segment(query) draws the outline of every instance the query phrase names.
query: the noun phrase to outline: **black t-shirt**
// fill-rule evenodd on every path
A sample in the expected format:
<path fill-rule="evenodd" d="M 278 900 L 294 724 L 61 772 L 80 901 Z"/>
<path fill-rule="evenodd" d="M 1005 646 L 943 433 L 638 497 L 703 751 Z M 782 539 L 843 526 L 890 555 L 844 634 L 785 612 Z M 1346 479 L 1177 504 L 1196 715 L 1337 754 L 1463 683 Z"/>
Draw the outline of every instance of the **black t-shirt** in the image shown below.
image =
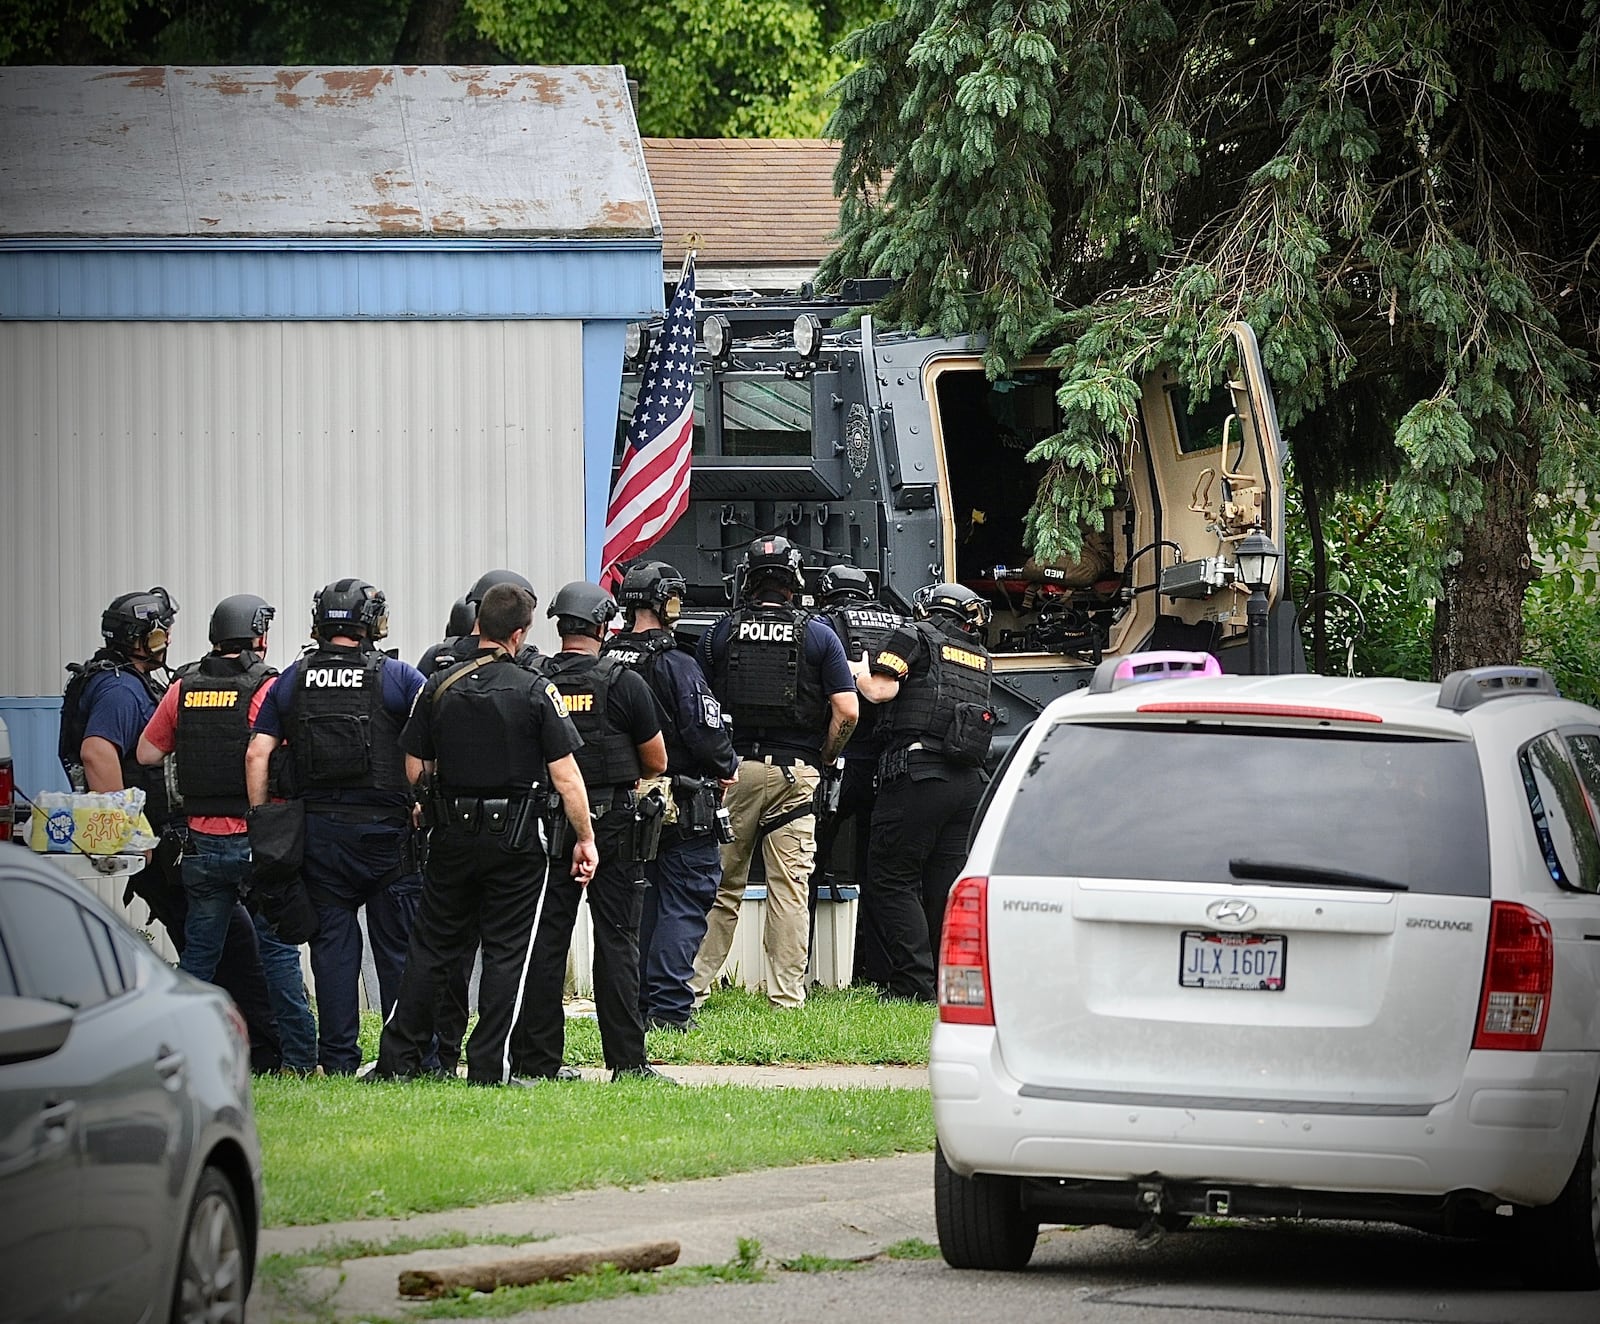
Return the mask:
<path fill-rule="evenodd" d="M 399 741 L 404 752 L 422 760 L 439 760 L 438 774 L 447 787 L 502 789 L 512 784 L 544 781 L 546 764 L 578 750 L 583 742 L 568 716 L 559 691 L 547 678 L 512 662 L 490 661 L 450 683 L 441 698 L 438 693 L 458 668 L 434 673 L 420 693 Z M 448 767 L 440 751 L 464 746 L 478 748 L 484 756 L 456 760 L 458 766 Z M 454 730 L 441 731 L 445 723 L 458 724 Z"/>

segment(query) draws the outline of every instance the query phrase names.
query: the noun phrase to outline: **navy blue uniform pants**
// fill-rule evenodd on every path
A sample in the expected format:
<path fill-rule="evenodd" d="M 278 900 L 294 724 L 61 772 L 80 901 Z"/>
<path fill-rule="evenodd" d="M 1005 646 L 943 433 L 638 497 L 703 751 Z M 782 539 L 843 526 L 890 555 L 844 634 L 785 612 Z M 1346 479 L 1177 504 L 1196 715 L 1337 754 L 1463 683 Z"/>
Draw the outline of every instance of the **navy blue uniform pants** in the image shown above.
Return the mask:
<path fill-rule="evenodd" d="M 361 1064 L 358 1040 L 362 943 L 358 912 L 363 908 L 385 1016 L 398 994 L 421 885 L 415 876 L 402 877 L 403 852 L 409 828 L 402 817 L 375 821 L 370 813 L 307 812 L 303 876 L 320 922 L 318 931 L 308 944 L 317 1004 L 319 1063 L 327 1074 L 353 1074 Z"/>
<path fill-rule="evenodd" d="M 675 826 L 666 828 L 657 857 L 644 866 L 647 883 L 639 929 L 640 965 L 639 1008 L 646 1023 L 653 1020 L 682 1024 L 689 1020 L 694 1003 L 690 985 L 696 955 L 707 930 L 707 917 L 716 897 L 721 877 L 720 851 L 714 832 L 680 837 Z"/>

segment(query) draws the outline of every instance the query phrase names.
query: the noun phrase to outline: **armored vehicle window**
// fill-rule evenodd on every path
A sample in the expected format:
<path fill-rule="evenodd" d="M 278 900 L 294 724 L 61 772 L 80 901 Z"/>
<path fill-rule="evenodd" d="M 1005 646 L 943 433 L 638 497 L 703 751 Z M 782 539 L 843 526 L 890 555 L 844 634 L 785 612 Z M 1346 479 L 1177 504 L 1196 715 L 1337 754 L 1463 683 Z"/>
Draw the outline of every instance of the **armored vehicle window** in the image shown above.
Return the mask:
<path fill-rule="evenodd" d="M 640 380 L 638 374 L 626 374 L 622 377 L 618 422 L 614 447 L 614 459 L 621 456 L 629 426 L 637 403 Z M 705 418 L 704 384 L 697 381 L 695 388 L 694 421 L 692 451 L 693 455 L 703 455 L 707 453 Z"/>
<path fill-rule="evenodd" d="M 1166 390 L 1173 417 L 1180 452 L 1187 455 L 1220 447 L 1223 440 L 1224 424 L 1233 409 L 1231 394 L 1225 385 L 1217 388 L 1203 400 L 1195 400 L 1187 387 L 1180 384 L 1168 386 Z"/>
<path fill-rule="evenodd" d="M 812 456 L 812 395 L 810 379 L 794 379 L 778 376 L 726 378 L 720 382 L 722 422 L 722 453 L 729 456 Z"/>

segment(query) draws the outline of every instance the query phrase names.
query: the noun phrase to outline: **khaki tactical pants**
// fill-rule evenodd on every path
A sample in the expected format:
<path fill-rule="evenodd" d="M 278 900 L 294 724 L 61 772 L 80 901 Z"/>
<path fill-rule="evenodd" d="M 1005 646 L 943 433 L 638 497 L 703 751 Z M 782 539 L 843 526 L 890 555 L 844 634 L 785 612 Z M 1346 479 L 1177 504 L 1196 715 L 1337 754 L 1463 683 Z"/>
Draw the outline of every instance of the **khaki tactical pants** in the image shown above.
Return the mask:
<path fill-rule="evenodd" d="M 691 987 L 697 1004 L 702 1001 L 726 961 L 734 936 L 760 826 L 811 802 L 819 780 L 818 769 L 800 762 L 786 768 L 760 759 L 742 759 L 735 784 L 724 795 L 735 839 L 721 848 L 722 879 L 696 961 Z M 764 946 L 768 969 L 768 999 L 776 1007 L 793 1008 L 804 1005 L 809 941 L 809 880 L 815 858 L 814 816 L 809 814 L 776 828 L 761 839 L 767 882 Z"/>

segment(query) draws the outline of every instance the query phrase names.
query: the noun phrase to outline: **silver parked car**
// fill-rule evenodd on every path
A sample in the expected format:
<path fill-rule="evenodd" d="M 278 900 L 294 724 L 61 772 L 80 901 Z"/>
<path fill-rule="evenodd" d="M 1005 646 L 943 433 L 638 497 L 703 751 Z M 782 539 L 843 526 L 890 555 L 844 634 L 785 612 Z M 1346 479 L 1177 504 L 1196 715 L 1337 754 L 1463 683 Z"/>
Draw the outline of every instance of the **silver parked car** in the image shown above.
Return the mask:
<path fill-rule="evenodd" d="M 254 1269 L 260 1210 L 260 1152 L 252 1111 L 246 1026 L 226 993 L 170 968 L 124 920 L 50 862 L 16 846 L 0 845 L 0 1211 L 0 1281 L 6 1285 L 0 1315 L 8 1321 L 242 1321 Z"/>

